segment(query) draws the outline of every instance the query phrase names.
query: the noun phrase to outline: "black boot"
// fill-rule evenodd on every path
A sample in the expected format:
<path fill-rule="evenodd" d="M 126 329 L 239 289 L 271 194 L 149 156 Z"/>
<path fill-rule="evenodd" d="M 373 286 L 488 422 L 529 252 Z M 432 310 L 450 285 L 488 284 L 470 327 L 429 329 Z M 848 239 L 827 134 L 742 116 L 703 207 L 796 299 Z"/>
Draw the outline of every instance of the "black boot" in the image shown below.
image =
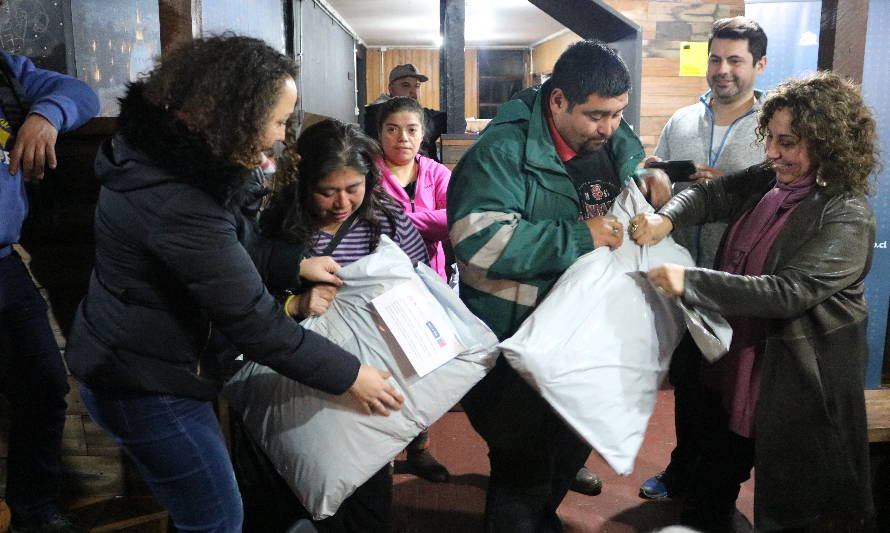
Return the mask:
<path fill-rule="evenodd" d="M 583 466 L 577 473 L 570 486 L 570 490 L 583 494 L 593 496 L 600 494 L 602 489 L 603 483 L 600 477 Z"/>
<path fill-rule="evenodd" d="M 434 482 L 447 482 L 450 478 L 450 474 L 445 466 L 443 465 L 430 453 L 427 445 L 429 438 L 428 430 L 425 430 L 407 446 L 407 465 L 410 472 L 424 479 Z"/>

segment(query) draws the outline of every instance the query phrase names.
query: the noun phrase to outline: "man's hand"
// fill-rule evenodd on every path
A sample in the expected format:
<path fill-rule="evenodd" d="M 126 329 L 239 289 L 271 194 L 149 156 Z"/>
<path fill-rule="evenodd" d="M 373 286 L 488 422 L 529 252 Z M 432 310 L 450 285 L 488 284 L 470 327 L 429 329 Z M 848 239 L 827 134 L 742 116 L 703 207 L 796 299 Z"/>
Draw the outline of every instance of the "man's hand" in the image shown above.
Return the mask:
<path fill-rule="evenodd" d="M 15 175 L 21 167 L 24 179 L 27 183 L 33 179 L 39 180 L 43 178 L 46 165 L 54 169 L 57 164 L 55 150 L 55 145 L 58 133 L 55 127 L 41 115 L 35 113 L 28 116 L 17 132 L 13 149 L 10 155 L 9 171 L 11 175 Z"/>
<path fill-rule="evenodd" d="M 399 410 L 405 398 L 386 380 L 392 376 L 390 372 L 362 364 L 355 381 L 348 391 L 357 402 L 362 412 L 369 415 L 375 413 L 385 416 L 389 416 L 389 410 Z"/>
<path fill-rule="evenodd" d="M 721 176 L 725 173 L 717 169 L 717 168 L 705 165 L 696 165 L 696 172 L 689 177 L 696 182 L 706 182 Z"/>
<path fill-rule="evenodd" d="M 660 169 L 646 169 L 649 171 L 639 179 L 639 187 L 644 196 L 654 208 L 658 209 L 670 199 L 672 194 L 671 182 L 666 172 Z"/>
<path fill-rule="evenodd" d="M 337 292 L 337 288 L 331 285 L 321 284 L 315 285 L 306 292 L 297 296 L 291 300 L 291 306 L 296 309 L 288 309 L 288 313 L 292 316 L 299 316 L 303 317 L 318 316 L 324 314 L 328 309 Z"/>
<path fill-rule="evenodd" d="M 636 214 L 629 222 L 629 232 L 634 241 L 640 245 L 653 245 L 659 242 L 672 231 L 673 227 L 672 221 L 666 217 L 662 215 L 652 213 Z"/>
<path fill-rule="evenodd" d="M 594 247 L 607 246 L 611 249 L 615 249 L 621 245 L 623 241 L 624 226 L 613 216 L 599 216 L 584 220 L 584 223 L 587 225 L 594 243 Z"/>

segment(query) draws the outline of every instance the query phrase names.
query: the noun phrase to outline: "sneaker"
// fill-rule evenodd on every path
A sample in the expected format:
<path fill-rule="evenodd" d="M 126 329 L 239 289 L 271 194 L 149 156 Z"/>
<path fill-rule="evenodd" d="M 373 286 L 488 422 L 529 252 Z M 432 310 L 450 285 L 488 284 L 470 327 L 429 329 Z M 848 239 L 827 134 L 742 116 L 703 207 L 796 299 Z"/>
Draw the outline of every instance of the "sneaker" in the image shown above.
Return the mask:
<path fill-rule="evenodd" d="M 640 487 L 639 496 L 646 499 L 662 499 L 674 495 L 670 489 L 669 491 L 669 480 L 665 470 L 644 481 Z"/>
<path fill-rule="evenodd" d="M 84 529 L 73 523 L 70 519 L 58 512 L 53 513 L 37 518 L 17 523 L 14 516 L 11 525 L 9 529 L 9 533 L 86 533 Z"/>

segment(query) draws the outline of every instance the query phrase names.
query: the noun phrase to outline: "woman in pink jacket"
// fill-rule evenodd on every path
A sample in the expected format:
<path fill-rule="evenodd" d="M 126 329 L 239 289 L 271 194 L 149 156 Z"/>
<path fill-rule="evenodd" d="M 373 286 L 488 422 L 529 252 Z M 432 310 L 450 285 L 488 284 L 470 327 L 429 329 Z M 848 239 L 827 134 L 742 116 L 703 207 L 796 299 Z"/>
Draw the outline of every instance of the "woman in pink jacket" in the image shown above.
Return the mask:
<path fill-rule="evenodd" d="M 423 110 L 416 100 L 406 97 L 396 97 L 385 102 L 380 114 L 378 138 L 383 148 L 384 158 L 376 162 L 381 172 L 381 184 L 388 193 L 401 203 L 408 217 L 414 224 L 426 243 L 431 266 L 446 282 L 445 258 L 442 241 L 449 239 L 446 217 L 446 193 L 451 173 L 447 167 L 418 153 L 424 135 Z"/>
<path fill-rule="evenodd" d="M 380 119 L 377 137 L 383 148 L 384 157 L 375 161 L 380 170 L 380 181 L 384 189 L 400 203 L 426 244 L 431 266 L 446 282 L 445 259 L 442 241 L 448 239 L 448 230 L 446 216 L 446 193 L 451 174 L 449 169 L 433 160 L 418 153 L 424 134 L 423 109 L 416 100 L 406 97 L 394 97 L 383 104 L 379 115 Z M 412 473 L 430 481 L 443 482 L 450 478 L 450 472 L 429 452 L 429 430 L 424 430 L 407 447 L 407 466 Z"/>

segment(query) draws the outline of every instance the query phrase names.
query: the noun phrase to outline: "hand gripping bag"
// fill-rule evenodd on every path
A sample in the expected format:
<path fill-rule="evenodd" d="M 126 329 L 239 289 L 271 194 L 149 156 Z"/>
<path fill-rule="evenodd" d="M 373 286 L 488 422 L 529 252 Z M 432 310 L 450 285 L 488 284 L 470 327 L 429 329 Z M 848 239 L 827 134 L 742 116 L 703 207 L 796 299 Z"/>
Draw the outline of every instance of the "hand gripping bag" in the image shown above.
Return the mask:
<path fill-rule="evenodd" d="M 590 445 L 621 475 L 630 474 L 656 399 L 656 392 L 667 370 L 672 353 L 678 344 L 688 323 L 709 343 L 707 349 L 726 352 L 729 326 L 718 316 L 703 318 L 691 309 L 685 317 L 676 300 L 657 292 L 641 273 L 664 263 L 694 266 L 690 254 L 670 237 L 653 246 L 639 246 L 626 235 L 622 245 L 613 251 L 603 246 L 579 258 L 560 278 L 544 300 L 513 335 L 499 345 L 507 360 Z M 635 185 L 631 183 L 617 198 L 610 213 L 627 227 L 634 214 L 653 211 Z"/>
<path fill-rule="evenodd" d="M 392 411 L 389 417 L 362 415 L 347 394 L 334 396 L 303 385 L 254 362 L 248 362 L 227 384 L 224 391 L 232 406 L 241 416 L 246 430 L 315 519 L 323 519 L 335 513 L 343 500 L 400 452 L 419 432 L 433 423 L 461 399 L 466 392 L 490 370 L 496 356 L 497 339 L 488 327 L 471 313 L 442 279 L 426 265 L 412 266 L 411 261 L 395 243 L 383 236 L 376 252 L 338 271 L 344 283 L 325 314 L 304 320 L 302 326 L 319 333 L 358 356 L 362 363 L 390 371 L 393 375 L 391 382 L 406 399 L 400 411 Z M 370 301 L 392 287 L 416 279 L 421 281 L 450 319 L 464 351 L 422 378 L 418 377 L 392 337 L 376 316 Z"/>

